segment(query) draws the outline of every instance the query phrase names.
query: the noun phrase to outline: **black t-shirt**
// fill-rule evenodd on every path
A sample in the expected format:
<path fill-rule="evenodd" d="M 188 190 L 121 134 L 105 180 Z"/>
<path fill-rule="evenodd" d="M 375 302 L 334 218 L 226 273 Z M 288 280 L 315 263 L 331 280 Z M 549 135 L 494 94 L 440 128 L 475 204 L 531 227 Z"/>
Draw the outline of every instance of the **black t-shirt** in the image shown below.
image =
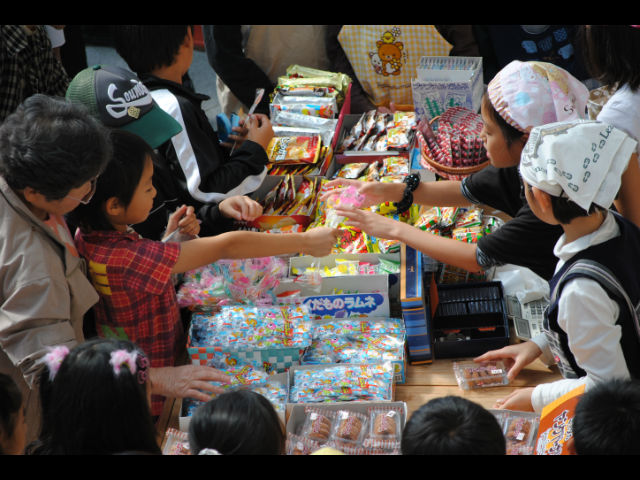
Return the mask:
<path fill-rule="evenodd" d="M 504 212 L 513 218 L 499 229 L 490 235 L 481 238 L 478 243 L 478 249 L 497 264 L 512 264 L 528 268 L 546 280 L 551 280 L 558 260 L 553 253 L 553 249 L 564 230 L 558 225 L 550 225 L 538 219 L 532 212 L 527 203 L 517 167 L 502 168 L 498 169 L 490 165 L 482 170 L 466 178 L 463 182 L 463 189 L 479 202 Z"/>

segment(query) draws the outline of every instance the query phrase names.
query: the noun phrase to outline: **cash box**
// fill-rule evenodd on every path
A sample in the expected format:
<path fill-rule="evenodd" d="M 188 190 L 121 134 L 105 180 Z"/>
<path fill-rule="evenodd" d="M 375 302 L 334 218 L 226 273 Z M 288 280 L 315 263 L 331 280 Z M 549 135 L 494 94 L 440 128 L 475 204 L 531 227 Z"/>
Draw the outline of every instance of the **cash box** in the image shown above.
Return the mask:
<path fill-rule="evenodd" d="M 431 327 L 433 342 L 433 353 L 435 358 L 476 357 L 488 351 L 506 346 L 509 342 L 509 330 L 505 299 L 501 282 L 497 281 L 459 284 L 438 284 L 437 293 L 437 307 L 432 319 Z"/>

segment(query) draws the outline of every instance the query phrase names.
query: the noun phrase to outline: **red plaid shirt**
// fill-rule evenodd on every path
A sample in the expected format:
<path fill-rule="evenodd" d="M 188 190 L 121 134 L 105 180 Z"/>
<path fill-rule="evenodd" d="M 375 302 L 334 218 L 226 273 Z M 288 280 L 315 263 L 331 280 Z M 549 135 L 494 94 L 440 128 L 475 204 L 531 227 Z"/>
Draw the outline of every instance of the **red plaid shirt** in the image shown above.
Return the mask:
<path fill-rule="evenodd" d="M 171 273 L 180 253 L 180 246 L 176 243 L 165 243 L 141 238 L 137 233 L 124 233 L 113 231 L 103 231 L 83 234 L 78 230 L 75 238 L 78 251 L 87 260 L 91 279 L 101 298 L 94 308 L 98 334 L 105 337 L 114 336 L 132 341 L 145 352 L 154 368 L 175 366 L 175 356 L 183 331 Z M 162 399 L 153 397 L 152 415 L 160 415 L 162 408 Z"/>

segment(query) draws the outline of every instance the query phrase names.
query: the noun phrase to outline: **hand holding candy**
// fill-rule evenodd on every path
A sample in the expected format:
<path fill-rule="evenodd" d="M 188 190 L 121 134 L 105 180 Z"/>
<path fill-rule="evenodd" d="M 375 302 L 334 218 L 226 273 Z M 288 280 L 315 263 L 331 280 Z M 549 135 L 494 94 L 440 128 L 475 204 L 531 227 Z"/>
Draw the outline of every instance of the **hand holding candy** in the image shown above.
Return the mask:
<path fill-rule="evenodd" d="M 350 187 L 354 187 L 362 197 L 362 202 L 358 207 L 365 208 L 391 201 L 401 201 L 404 189 L 404 184 L 398 183 L 385 183 L 376 181 L 366 182 L 356 180 L 341 178 L 330 181 L 326 183 L 325 187 L 328 191 L 320 196 L 320 201 L 329 201 L 331 196 L 338 195 Z"/>
<path fill-rule="evenodd" d="M 169 240 L 169 236 L 180 234 L 192 238 L 197 237 L 200 231 L 200 223 L 195 214 L 194 208 L 191 206 L 182 205 L 169 217 L 164 241 Z"/>
<path fill-rule="evenodd" d="M 335 228 L 344 221 L 344 217 L 337 214 L 336 212 L 336 208 L 358 208 L 364 203 L 364 197 L 355 186 L 351 185 L 338 193 L 335 193 L 328 198 L 327 202 L 328 208 L 325 225 L 331 228 Z"/>

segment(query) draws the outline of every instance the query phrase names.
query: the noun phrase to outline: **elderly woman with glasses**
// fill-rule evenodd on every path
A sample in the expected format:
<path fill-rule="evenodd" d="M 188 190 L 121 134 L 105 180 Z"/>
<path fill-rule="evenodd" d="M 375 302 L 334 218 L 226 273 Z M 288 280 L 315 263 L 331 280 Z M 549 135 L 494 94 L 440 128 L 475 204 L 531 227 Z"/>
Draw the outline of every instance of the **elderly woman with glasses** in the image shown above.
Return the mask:
<path fill-rule="evenodd" d="M 47 347 L 59 344 L 71 345 L 83 339 L 83 317 L 99 297 L 86 276 L 84 261 L 78 256 L 64 216 L 83 202 L 88 201 L 93 193 L 96 178 L 112 154 L 107 130 L 83 110 L 62 99 L 36 94 L 23 102 L 0 126 L 0 292 L 0 370 L 10 375 L 19 386 L 26 401 L 27 439 L 33 440 L 39 428 L 39 409 L 37 381 L 40 366 L 38 361 L 46 352 Z"/>

